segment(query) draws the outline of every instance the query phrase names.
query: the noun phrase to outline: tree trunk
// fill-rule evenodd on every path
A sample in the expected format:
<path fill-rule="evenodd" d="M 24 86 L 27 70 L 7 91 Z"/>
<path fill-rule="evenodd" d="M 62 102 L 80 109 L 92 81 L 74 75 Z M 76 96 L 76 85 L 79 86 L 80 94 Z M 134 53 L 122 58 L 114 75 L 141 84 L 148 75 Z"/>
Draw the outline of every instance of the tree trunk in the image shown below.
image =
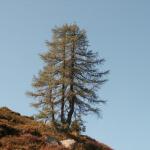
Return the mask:
<path fill-rule="evenodd" d="M 52 113 L 51 114 L 52 122 L 55 122 L 55 117 L 54 108 L 54 104 L 52 96 L 52 89 L 50 89 L 50 99 L 51 111 Z"/>
<path fill-rule="evenodd" d="M 53 103 L 52 105 L 52 122 L 55 122 L 55 118 L 54 109 Z"/>
<path fill-rule="evenodd" d="M 63 60 L 62 58 L 63 62 L 63 66 L 62 70 L 63 68 L 62 73 L 62 83 L 63 81 L 62 86 L 62 93 L 61 106 L 61 122 L 64 123 L 64 110 L 65 100 L 64 102 L 65 96 L 65 85 L 64 81 L 65 75 L 65 66 L 66 68 L 65 64 L 66 66 L 65 61 L 65 56 L 66 58 L 65 53 L 66 53 L 65 48 L 65 44 L 66 44 L 64 40 L 63 45 Z"/>
<path fill-rule="evenodd" d="M 70 79 L 71 79 L 70 86 L 71 97 L 69 99 L 69 105 L 70 111 L 69 109 L 67 121 L 69 127 L 71 125 L 72 117 L 72 116 L 74 112 L 75 97 L 74 92 L 74 86 L 73 88 L 74 84 L 74 70 L 75 56 L 75 41 L 73 41 L 73 45 L 71 53 L 71 66 L 70 70 L 71 68 Z"/>
<path fill-rule="evenodd" d="M 61 121 L 63 124 L 64 120 L 64 93 L 65 87 L 63 83 L 62 88 L 62 93 L 61 106 Z"/>

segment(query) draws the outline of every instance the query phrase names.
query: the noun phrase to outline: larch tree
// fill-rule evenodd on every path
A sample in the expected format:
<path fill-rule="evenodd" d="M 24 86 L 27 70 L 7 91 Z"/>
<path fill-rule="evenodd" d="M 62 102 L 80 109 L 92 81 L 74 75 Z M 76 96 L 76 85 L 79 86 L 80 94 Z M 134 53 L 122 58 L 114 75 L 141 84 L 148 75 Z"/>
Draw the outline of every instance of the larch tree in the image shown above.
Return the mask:
<path fill-rule="evenodd" d="M 74 121 L 81 120 L 84 115 L 88 115 L 91 111 L 92 112 L 98 115 L 100 114 L 100 104 L 106 102 L 100 99 L 97 92 L 101 85 L 106 82 L 105 76 L 110 71 L 104 71 L 99 68 L 104 62 L 104 59 L 99 57 L 98 53 L 96 53 L 89 49 L 89 43 L 87 39 L 86 32 L 85 30 L 81 30 L 75 23 L 70 25 L 66 24 L 61 27 L 56 27 L 52 30 L 53 36 L 51 42 L 47 42 L 48 50 L 47 52 L 40 55 L 42 60 L 45 62 L 45 65 L 38 75 L 38 77 L 34 77 L 32 85 L 36 90 L 33 92 L 28 92 L 28 94 L 37 100 L 31 105 L 37 108 L 41 108 L 39 116 L 46 118 L 53 122 L 59 122 L 61 125 L 66 124 L 69 129 Z"/>

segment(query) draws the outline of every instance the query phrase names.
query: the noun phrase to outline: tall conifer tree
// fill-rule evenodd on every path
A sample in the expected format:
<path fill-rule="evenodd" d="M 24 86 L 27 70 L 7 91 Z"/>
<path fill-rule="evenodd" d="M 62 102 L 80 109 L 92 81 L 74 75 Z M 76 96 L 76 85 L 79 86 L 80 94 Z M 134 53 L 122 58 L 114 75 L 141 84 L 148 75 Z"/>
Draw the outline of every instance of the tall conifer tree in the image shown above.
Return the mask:
<path fill-rule="evenodd" d="M 98 98 L 97 91 L 101 86 L 101 85 L 106 82 L 105 75 L 109 72 L 100 70 L 100 65 L 104 63 L 104 59 L 99 58 L 98 53 L 94 53 L 93 51 L 89 50 L 89 42 L 88 42 L 85 30 L 81 30 L 75 23 L 70 25 L 66 24 L 61 27 L 56 27 L 52 30 L 53 34 L 52 42 L 47 42 L 48 52 L 41 54 L 41 58 L 45 63 L 44 69 L 40 72 L 37 78 L 34 78 L 32 86 L 35 88 L 35 92 L 29 92 L 28 94 L 36 98 L 37 102 L 33 103 L 33 107 L 34 106 L 42 109 L 40 114 L 44 114 L 43 117 L 51 118 L 50 122 L 51 121 L 56 121 L 62 124 L 66 123 L 69 128 L 73 121 L 80 119 L 81 121 L 81 117 L 91 112 L 98 114 L 100 113 L 100 103 L 106 102 Z"/>

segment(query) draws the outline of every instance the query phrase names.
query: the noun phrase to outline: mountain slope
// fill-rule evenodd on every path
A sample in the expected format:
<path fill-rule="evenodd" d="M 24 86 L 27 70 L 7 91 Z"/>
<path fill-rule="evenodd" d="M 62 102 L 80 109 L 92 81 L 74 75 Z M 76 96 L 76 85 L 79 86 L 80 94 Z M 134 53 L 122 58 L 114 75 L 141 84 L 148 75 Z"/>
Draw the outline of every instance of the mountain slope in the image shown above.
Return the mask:
<path fill-rule="evenodd" d="M 90 137 L 81 135 L 77 137 L 70 134 L 66 134 L 66 133 L 54 130 L 53 128 L 40 122 L 35 121 L 34 118 L 26 116 L 22 116 L 18 113 L 14 112 L 6 107 L 2 107 L 1 109 L 0 107 L 0 150 L 67 150 L 71 149 L 78 150 L 113 150 L 104 144 L 98 142 Z M 66 139 L 71 139 L 75 141 L 75 142 L 72 148 L 67 148 L 61 144 L 61 141 Z"/>

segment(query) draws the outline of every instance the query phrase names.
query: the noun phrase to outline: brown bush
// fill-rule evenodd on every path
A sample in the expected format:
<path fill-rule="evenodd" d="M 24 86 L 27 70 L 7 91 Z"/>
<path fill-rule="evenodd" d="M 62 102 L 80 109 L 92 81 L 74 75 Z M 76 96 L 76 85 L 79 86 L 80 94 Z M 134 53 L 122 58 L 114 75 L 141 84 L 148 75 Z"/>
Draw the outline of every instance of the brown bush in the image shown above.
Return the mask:
<path fill-rule="evenodd" d="M 15 135 L 19 134 L 19 130 L 10 126 L 10 125 L 2 123 L 1 121 L 0 124 L 0 137 L 2 137 L 8 135 Z"/>
<path fill-rule="evenodd" d="M 21 136 L 11 136 L 4 138 L 1 139 L 1 147 L 9 149 L 10 147 L 11 149 L 11 150 L 15 149 L 19 149 L 20 148 L 21 150 L 23 149 L 28 150 L 32 150 L 36 149 L 36 150 L 40 149 L 40 148 L 44 143 L 45 142 L 41 140 L 43 139 L 38 138 L 40 137 L 29 135 L 23 135 Z"/>

